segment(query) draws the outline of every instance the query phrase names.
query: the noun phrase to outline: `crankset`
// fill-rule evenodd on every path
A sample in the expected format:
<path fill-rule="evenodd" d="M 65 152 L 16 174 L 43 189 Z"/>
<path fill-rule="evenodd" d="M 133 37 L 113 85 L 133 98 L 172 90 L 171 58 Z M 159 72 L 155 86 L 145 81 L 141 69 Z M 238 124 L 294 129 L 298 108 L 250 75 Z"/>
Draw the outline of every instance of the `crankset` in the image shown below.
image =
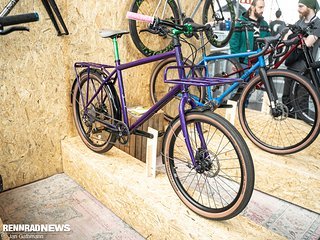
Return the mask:
<path fill-rule="evenodd" d="M 123 145 L 128 143 L 130 134 L 128 126 L 123 122 L 119 121 L 116 123 L 116 127 L 118 130 L 116 134 L 117 134 L 117 139 L 120 144 L 124 144 Z"/>
<path fill-rule="evenodd" d="M 128 126 L 123 122 L 117 119 L 111 117 L 106 111 L 102 111 L 100 108 L 97 112 L 98 108 L 92 108 L 88 109 L 88 113 L 84 115 L 83 120 L 86 125 L 89 129 L 92 129 L 89 131 L 95 134 L 103 132 L 101 131 L 106 131 L 112 134 L 115 134 L 117 139 L 120 144 L 127 144 L 129 140 L 129 136 L 130 134 Z M 97 122 L 101 124 L 98 128 L 95 123 L 96 122 Z"/>

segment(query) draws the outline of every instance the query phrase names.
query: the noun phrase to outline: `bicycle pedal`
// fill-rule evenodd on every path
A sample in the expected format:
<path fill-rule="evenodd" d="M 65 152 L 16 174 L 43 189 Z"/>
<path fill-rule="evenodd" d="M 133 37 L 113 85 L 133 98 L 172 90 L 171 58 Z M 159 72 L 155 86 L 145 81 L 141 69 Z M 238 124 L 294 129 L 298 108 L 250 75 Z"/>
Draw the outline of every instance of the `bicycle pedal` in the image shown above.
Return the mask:
<path fill-rule="evenodd" d="M 163 137 L 165 133 L 165 131 L 159 131 L 158 134 L 158 138 Z"/>
<path fill-rule="evenodd" d="M 233 106 L 234 105 L 226 104 L 222 104 L 218 106 L 220 107 L 218 108 L 232 108 Z"/>
<path fill-rule="evenodd" d="M 144 131 L 140 130 L 135 130 L 132 132 L 135 136 L 136 135 L 149 138 L 152 139 L 154 138 L 154 135 Z"/>

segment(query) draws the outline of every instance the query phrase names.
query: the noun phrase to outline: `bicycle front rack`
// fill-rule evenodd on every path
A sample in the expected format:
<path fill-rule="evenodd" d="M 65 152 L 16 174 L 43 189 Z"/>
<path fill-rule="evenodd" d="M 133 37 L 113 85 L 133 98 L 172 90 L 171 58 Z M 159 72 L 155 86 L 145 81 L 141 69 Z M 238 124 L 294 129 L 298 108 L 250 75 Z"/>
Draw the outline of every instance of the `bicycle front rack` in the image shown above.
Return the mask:
<path fill-rule="evenodd" d="M 201 65 L 199 66 L 170 66 L 165 69 L 164 76 L 164 82 L 166 83 L 191 85 L 203 87 L 210 86 L 218 86 L 228 84 L 232 84 L 235 82 L 242 82 L 243 80 L 244 79 L 239 78 L 235 78 L 213 77 L 200 77 L 196 75 L 197 70 L 200 74 L 203 70 L 205 71 L 205 75 L 207 75 L 207 70 L 205 66 Z M 181 73 L 185 72 L 186 69 L 190 71 L 186 78 L 178 79 L 168 79 L 167 77 L 168 71 L 177 71 L 178 75 L 178 77 Z"/>

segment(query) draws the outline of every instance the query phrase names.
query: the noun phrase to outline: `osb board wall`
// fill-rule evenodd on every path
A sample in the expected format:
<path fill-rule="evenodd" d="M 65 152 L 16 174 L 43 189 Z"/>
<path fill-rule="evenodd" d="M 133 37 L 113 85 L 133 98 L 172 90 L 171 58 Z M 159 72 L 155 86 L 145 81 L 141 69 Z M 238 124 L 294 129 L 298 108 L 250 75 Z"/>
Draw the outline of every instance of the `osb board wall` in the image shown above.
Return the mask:
<path fill-rule="evenodd" d="M 132 1 L 116 0 L 105 1 L 99 0 L 56 0 L 70 32 L 70 36 L 57 37 L 56 32 L 41 2 L 41 1 L 20 1 L 11 14 L 25 13 L 36 11 L 40 14 L 40 22 L 27 24 L 31 28 L 30 32 L 18 32 L 5 36 L 1 36 L 1 43 L 0 96 L 1 102 L 0 113 L 1 117 L 0 124 L 0 173 L 4 182 L 4 188 L 8 189 L 28 183 L 63 171 L 61 156 L 60 141 L 68 135 L 76 135 L 73 126 L 70 102 L 70 88 L 74 77 L 73 66 L 74 61 L 94 61 L 108 63 L 113 63 L 112 45 L 110 40 L 100 38 L 98 31 L 103 28 L 122 29 L 128 29 L 128 22 L 125 16 L 130 7 Z M 143 105 L 150 105 L 149 94 L 149 78 L 153 64 L 131 69 L 124 72 L 128 106 Z M 143 57 L 135 48 L 129 36 L 126 36 L 119 40 L 121 58 L 123 62 L 131 61 Z M 8 0 L 0 0 L 0 9 L 5 6 Z"/>
<path fill-rule="evenodd" d="M 37 23 L 27 24 L 31 29 L 30 33 L 24 32 L 14 33 L 1 37 L 1 46 L 0 93 L 1 104 L 0 111 L 1 118 L 0 123 L 0 173 L 3 179 L 5 189 L 15 187 L 62 171 L 60 148 L 60 140 L 67 135 L 68 124 L 68 107 L 66 103 L 66 92 L 67 86 L 65 68 L 66 59 L 64 57 L 65 48 L 64 39 L 56 37 L 48 21 L 44 17 L 44 8 L 40 5 L 41 1 L 21 1 L 12 12 L 12 14 L 23 13 L 38 11 L 42 20 Z M 0 0 L 1 8 L 5 5 L 6 1 Z"/>

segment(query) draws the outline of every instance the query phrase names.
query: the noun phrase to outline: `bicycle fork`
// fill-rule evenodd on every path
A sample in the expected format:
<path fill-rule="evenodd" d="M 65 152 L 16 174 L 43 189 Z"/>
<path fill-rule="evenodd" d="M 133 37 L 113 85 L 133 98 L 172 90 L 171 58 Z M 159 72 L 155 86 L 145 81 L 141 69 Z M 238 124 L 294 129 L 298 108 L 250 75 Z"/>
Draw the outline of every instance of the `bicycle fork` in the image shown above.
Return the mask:
<path fill-rule="evenodd" d="M 269 81 L 269 78 L 268 80 L 266 69 L 262 67 L 260 67 L 259 70 L 259 74 L 266 89 L 267 94 L 269 99 L 272 113 L 273 117 L 277 115 L 277 111 L 276 106 L 278 102 L 278 98 L 277 94 L 273 81 Z"/>
<path fill-rule="evenodd" d="M 182 98 L 179 105 L 179 116 L 181 124 L 181 127 L 186 145 L 188 150 L 189 155 L 192 161 L 194 167 L 198 170 L 199 163 L 197 161 L 196 157 L 196 153 L 194 153 L 188 131 L 187 126 L 185 115 L 185 108 L 186 104 L 190 104 L 193 110 L 196 106 L 197 106 L 194 101 L 189 96 L 188 92 L 183 92 L 182 94 Z M 196 127 L 195 131 L 198 131 L 193 134 L 197 134 L 201 143 L 201 150 L 206 152 L 207 148 L 201 125 L 199 124 L 201 123 L 195 123 Z M 205 153 L 205 157 L 209 154 Z"/>

